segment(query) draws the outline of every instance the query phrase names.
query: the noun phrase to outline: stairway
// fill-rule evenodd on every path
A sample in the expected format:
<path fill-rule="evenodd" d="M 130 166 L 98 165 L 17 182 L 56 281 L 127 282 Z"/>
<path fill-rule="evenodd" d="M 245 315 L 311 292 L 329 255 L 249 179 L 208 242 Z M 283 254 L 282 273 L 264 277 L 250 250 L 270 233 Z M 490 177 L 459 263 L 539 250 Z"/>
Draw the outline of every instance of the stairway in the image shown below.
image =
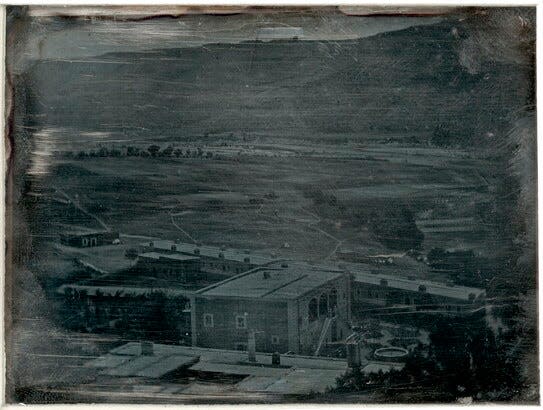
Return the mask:
<path fill-rule="evenodd" d="M 314 356 L 318 356 L 326 339 L 331 328 L 332 321 L 336 318 L 326 317 L 325 321 L 324 321 L 320 336 L 318 342 L 316 349 L 314 353 Z"/>

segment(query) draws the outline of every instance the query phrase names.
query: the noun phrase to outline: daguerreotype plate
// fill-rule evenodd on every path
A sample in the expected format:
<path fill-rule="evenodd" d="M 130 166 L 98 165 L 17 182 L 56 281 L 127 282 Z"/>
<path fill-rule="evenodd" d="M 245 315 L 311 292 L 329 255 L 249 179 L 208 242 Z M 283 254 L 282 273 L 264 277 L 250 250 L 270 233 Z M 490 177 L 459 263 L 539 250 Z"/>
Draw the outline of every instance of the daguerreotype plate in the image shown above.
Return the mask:
<path fill-rule="evenodd" d="M 465 403 L 488 402 L 533 403 L 539 402 L 537 320 L 535 48 L 535 8 L 217 7 L 7 7 L 6 59 L 7 203 L 6 234 L 6 311 L 7 403 Z"/>

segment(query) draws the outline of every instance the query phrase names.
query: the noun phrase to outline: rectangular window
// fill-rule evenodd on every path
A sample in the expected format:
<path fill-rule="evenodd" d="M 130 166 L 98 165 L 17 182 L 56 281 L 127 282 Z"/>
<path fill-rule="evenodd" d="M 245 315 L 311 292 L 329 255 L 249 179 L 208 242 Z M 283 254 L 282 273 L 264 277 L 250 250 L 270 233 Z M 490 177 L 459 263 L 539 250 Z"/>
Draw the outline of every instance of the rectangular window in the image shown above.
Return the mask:
<path fill-rule="evenodd" d="M 237 315 L 236 318 L 236 328 L 239 329 L 246 329 L 247 327 L 246 315 Z"/>
<path fill-rule="evenodd" d="M 279 336 L 272 335 L 271 338 L 271 343 L 275 345 L 278 345 L 280 343 L 280 339 Z"/>
<path fill-rule="evenodd" d="M 204 327 L 210 328 L 214 327 L 214 323 L 213 316 L 212 314 L 207 314 L 207 313 L 203 315 Z"/>

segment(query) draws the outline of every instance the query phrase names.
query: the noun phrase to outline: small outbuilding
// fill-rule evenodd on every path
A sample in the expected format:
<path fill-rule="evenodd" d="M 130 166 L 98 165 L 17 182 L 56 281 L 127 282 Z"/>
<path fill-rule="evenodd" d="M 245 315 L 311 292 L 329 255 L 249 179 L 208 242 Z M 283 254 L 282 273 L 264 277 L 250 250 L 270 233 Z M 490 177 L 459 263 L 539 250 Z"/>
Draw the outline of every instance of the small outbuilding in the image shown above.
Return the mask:
<path fill-rule="evenodd" d="M 73 247 L 90 247 L 108 245 L 119 243 L 119 232 L 107 231 L 82 230 L 80 231 L 74 231 L 62 233 L 60 235 L 60 244 Z"/>

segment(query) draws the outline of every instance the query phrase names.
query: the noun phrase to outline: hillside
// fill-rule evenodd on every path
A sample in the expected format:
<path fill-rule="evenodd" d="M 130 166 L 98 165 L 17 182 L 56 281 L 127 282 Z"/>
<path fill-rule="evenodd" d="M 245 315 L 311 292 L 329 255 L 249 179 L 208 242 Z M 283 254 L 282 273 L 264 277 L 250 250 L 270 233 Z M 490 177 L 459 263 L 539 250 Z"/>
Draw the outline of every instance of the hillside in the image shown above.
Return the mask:
<path fill-rule="evenodd" d="M 429 136 L 440 123 L 454 133 L 469 136 L 504 133 L 508 126 L 508 116 L 512 109 L 525 105 L 529 68 L 496 63 L 483 68 L 478 74 L 469 74 L 460 64 L 456 50 L 458 39 L 453 34 L 451 21 L 433 25 L 413 27 L 357 40 L 327 42 L 323 41 L 295 41 L 249 42 L 228 45 L 214 44 L 193 48 L 184 48 L 132 53 L 113 53 L 90 59 L 41 61 L 18 79 L 18 91 L 27 95 L 30 108 L 27 125 L 74 128 L 78 130 L 128 134 L 146 139 L 163 137 L 181 140 L 184 136 L 226 132 L 267 134 L 298 138 L 345 137 L 362 140 L 385 136 Z"/>

